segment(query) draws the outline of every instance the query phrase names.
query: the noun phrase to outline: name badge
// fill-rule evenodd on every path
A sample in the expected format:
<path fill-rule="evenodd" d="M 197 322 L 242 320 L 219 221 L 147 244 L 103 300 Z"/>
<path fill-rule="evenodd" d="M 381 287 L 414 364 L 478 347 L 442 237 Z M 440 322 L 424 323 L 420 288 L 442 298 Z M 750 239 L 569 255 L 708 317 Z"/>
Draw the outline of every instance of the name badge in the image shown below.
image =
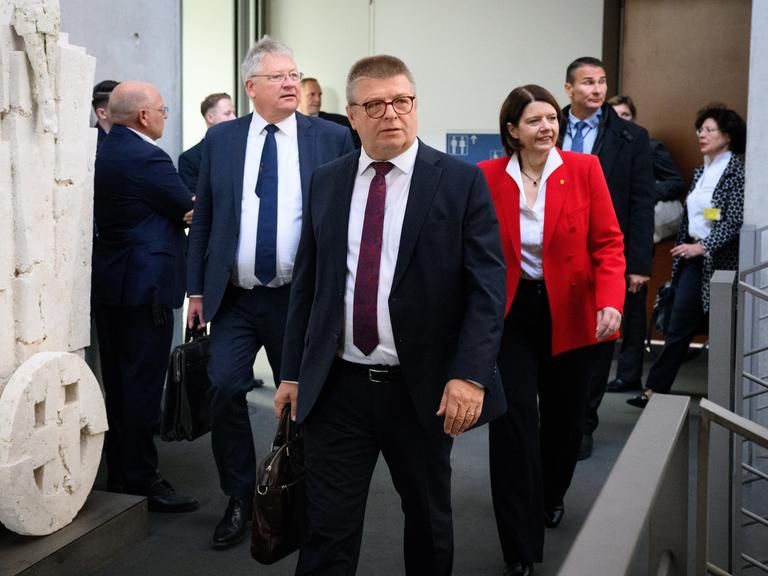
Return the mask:
<path fill-rule="evenodd" d="M 703 215 L 706 220 L 715 221 L 719 221 L 721 218 L 721 208 L 704 208 Z"/>

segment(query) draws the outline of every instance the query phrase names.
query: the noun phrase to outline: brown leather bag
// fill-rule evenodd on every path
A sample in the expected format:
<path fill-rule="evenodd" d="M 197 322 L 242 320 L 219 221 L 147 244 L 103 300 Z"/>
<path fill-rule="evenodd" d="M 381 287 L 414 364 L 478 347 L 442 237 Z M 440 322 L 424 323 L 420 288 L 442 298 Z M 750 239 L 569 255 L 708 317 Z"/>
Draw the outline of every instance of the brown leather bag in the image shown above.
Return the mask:
<path fill-rule="evenodd" d="M 271 564 L 281 559 L 299 548 L 303 542 L 305 531 L 305 501 L 303 437 L 300 433 L 297 424 L 290 419 L 290 407 L 286 406 L 281 416 L 270 453 L 262 462 L 259 469 L 254 499 L 254 511 L 252 531 L 251 556 L 261 564 Z"/>

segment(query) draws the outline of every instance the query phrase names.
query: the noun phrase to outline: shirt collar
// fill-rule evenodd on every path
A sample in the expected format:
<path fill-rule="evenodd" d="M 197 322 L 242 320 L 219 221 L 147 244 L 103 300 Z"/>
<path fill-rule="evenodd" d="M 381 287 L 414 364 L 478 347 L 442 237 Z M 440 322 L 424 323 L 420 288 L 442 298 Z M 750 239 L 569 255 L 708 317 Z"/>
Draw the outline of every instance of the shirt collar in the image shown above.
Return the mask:
<path fill-rule="evenodd" d="M 597 128 L 599 124 L 602 113 L 602 107 L 590 116 L 583 120 L 590 128 Z M 578 118 L 574 116 L 571 110 L 569 110 L 569 129 L 574 130 L 577 122 L 582 121 Z"/>
<path fill-rule="evenodd" d="M 541 177 L 541 186 L 547 181 L 548 176 L 552 174 L 557 168 L 563 164 L 562 158 L 554 146 L 549 153 Z M 510 158 L 505 171 L 513 178 L 520 190 L 524 187 L 517 153 L 514 153 Z"/>
<path fill-rule="evenodd" d="M 254 111 L 252 116 L 250 128 L 256 134 L 261 134 L 268 124 L 274 124 L 278 129 L 278 131 L 286 134 L 292 137 L 297 133 L 297 125 L 295 112 L 293 113 L 279 122 L 271 123 L 266 120 L 255 111 Z"/>
<path fill-rule="evenodd" d="M 147 142 L 153 145 L 157 146 L 156 142 L 153 140 L 148 136 L 130 127 L 126 126 L 126 128 L 130 130 L 136 134 L 141 138 Z"/>
<path fill-rule="evenodd" d="M 705 168 L 709 168 L 713 166 L 726 165 L 731 159 L 733 154 L 731 150 L 727 150 L 720 153 L 713 157 L 706 155 L 704 157 L 704 164 Z"/>
<path fill-rule="evenodd" d="M 415 139 L 411 146 L 399 155 L 388 161 L 404 173 L 409 174 L 413 171 L 415 164 L 418 148 L 419 140 Z M 376 161 L 368 156 L 363 147 L 361 149 L 357 172 L 358 176 L 362 175 L 365 170 L 369 168 L 371 163 Z"/>

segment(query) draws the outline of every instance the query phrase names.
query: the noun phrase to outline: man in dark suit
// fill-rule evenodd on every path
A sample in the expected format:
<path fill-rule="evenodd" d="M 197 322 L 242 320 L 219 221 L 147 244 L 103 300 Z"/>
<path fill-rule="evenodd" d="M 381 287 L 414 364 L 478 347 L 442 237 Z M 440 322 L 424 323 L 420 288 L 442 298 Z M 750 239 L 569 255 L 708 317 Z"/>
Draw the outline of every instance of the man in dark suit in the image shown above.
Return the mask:
<path fill-rule="evenodd" d="M 112 124 L 109 114 L 108 106 L 110 95 L 119 82 L 110 80 L 104 80 L 94 86 L 92 96 L 92 107 L 96 118 L 97 140 L 97 149 L 100 148 L 101 144 L 111 128 Z"/>
<path fill-rule="evenodd" d="M 206 124 L 207 129 L 219 123 L 235 119 L 237 115 L 231 97 L 226 93 L 215 93 L 207 96 L 201 103 L 200 110 Z M 204 138 L 198 143 L 180 155 L 178 159 L 178 167 L 180 175 L 192 194 L 195 195 L 204 142 Z"/>
<path fill-rule="evenodd" d="M 636 316 L 644 313 L 647 289 L 646 284 L 650 277 L 652 262 L 654 215 L 654 180 L 648 132 L 638 125 L 622 120 L 606 102 L 607 82 L 605 70 L 600 60 L 582 56 L 567 67 L 565 89 L 571 103 L 563 109 L 560 132 L 561 149 L 598 155 L 609 188 L 619 224 L 624 235 L 627 289 L 624 308 L 624 324 L 631 323 Z M 599 344 L 590 393 L 590 397 L 580 459 L 591 456 L 594 430 L 598 427 L 598 408 L 605 391 L 613 357 L 614 341 Z"/>
<path fill-rule="evenodd" d="M 152 436 L 156 428 L 173 332 L 172 310 L 182 305 L 185 290 L 184 227 L 191 220 L 193 201 L 168 155 L 153 142 L 162 136 L 167 109 L 159 92 L 151 85 L 139 82 L 123 82 L 114 89 L 108 103 L 113 126 L 100 148 L 95 164 L 94 215 L 97 232 L 93 249 L 92 299 L 99 340 L 109 428 L 105 439 L 109 489 L 148 496 L 149 510 L 180 512 L 197 509 L 197 500 L 178 494 L 158 473 L 158 457 Z"/>
<path fill-rule="evenodd" d="M 359 136 L 355 130 L 353 130 L 348 118 L 342 114 L 328 113 L 321 110 L 322 104 L 322 89 L 317 79 L 309 77 L 304 77 L 301 82 L 300 102 L 298 110 L 304 115 L 318 117 L 339 124 L 348 128 L 352 131 L 352 135 L 355 148 L 359 148 L 361 144 Z"/>
<path fill-rule="evenodd" d="M 226 512 L 214 532 L 211 545 L 218 548 L 229 547 L 243 538 L 251 512 L 256 470 L 254 448 L 245 395 L 253 386 L 253 365 L 258 350 L 264 345 L 277 384 L 280 380 L 280 364 L 291 279 L 301 227 L 303 205 L 306 199 L 313 169 L 353 149 L 349 130 L 329 122 L 297 114 L 299 78 L 290 47 L 264 36 L 249 52 L 242 66 L 243 81 L 254 106 L 254 114 L 213 126 L 206 134 L 198 185 L 195 216 L 189 239 L 188 323 L 212 321 L 209 375 L 212 386 L 211 405 L 212 445 L 223 492 L 230 497 Z"/>
<path fill-rule="evenodd" d="M 453 439 L 470 427 L 500 415 L 507 408 L 496 367 L 505 303 L 505 272 L 497 222 L 488 187 L 479 169 L 432 149 L 417 140 L 417 107 L 413 77 L 403 62 L 389 55 L 361 59 L 350 69 L 347 85 L 347 112 L 362 141 L 362 149 L 315 170 L 296 261 L 282 365 L 283 381 L 275 396 L 276 414 L 288 404 L 305 432 L 308 538 L 300 553 L 296 574 L 354 574 L 358 559 L 368 487 L 380 451 L 387 462 L 405 514 L 405 567 L 407 575 L 450 575 L 453 549 L 450 491 L 450 455 Z"/>

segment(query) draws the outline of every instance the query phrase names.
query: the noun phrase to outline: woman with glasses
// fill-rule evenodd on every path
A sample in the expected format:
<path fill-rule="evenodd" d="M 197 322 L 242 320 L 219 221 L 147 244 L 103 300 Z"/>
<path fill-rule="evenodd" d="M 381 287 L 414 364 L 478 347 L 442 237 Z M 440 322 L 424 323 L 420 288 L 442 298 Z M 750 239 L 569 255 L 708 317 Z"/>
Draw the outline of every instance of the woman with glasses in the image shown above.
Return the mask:
<path fill-rule="evenodd" d="M 542 562 L 545 525 L 555 529 L 564 515 L 563 499 L 571 481 L 582 436 L 595 343 L 617 337 L 625 291 L 623 238 L 597 156 L 556 150 L 561 112 L 555 98 L 541 86 L 527 85 L 512 90 L 500 111 L 500 133 L 507 156 L 480 163 L 490 187 L 499 222 L 507 270 L 506 315 L 498 364 L 509 408 L 507 413 L 489 424 L 490 470 L 493 502 L 505 563 L 504 576 L 532 574 L 534 562 Z"/>
<path fill-rule="evenodd" d="M 700 151 L 705 163 L 695 171 L 692 186 L 685 203 L 685 208 L 675 246 L 670 250 L 674 260 L 672 277 L 675 293 L 670 322 L 663 349 L 651 368 L 646 381 L 646 390 L 641 394 L 626 401 L 633 406 L 644 408 L 653 394 L 669 392 L 686 355 L 689 346 L 695 334 L 706 328 L 710 303 L 709 282 L 715 270 L 738 270 L 739 234 L 743 219 L 744 183 L 744 163 L 737 155 L 744 153 L 746 142 L 746 124 L 736 112 L 721 105 L 711 105 L 698 112 L 695 122 Z"/>

